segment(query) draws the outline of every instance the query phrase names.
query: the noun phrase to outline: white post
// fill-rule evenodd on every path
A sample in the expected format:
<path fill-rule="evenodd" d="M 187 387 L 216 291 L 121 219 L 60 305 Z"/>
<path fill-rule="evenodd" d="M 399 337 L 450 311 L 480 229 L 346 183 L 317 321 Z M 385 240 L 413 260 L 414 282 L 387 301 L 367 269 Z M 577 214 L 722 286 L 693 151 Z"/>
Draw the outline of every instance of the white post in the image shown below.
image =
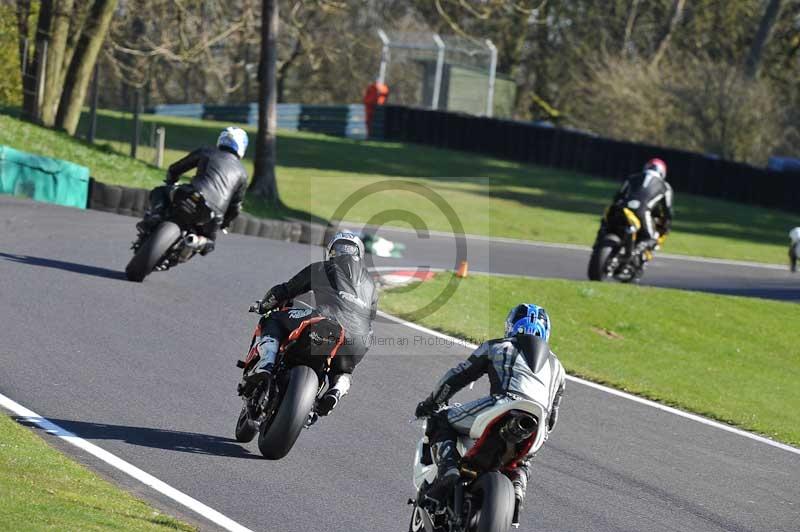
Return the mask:
<path fill-rule="evenodd" d="M 445 44 L 438 34 L 433 34 L 433 38 L 438 48 L 436 68 L 433 92 L 431 108 L 435 110 L 438 109 L 442 78 L 445 49 Z"/>
<path fill-rule="evenodd" d="M 156 154 L 155 163 L 158 168 L 161 168 L 163 165 L 163 161 L 165 145 L 165 129 L 163 126 L 159 126 L 155 131 L 156 135 Z"/>
<path fill-rule="evenodd" d="M 497 47 L 487 38 L 485 42 L 490 51 L 491 56 L 490 65 L 489 81 L 487 99 L 486 115 L 489 117 L 493 117 L 493 105 L 495 82 L 497 59 Z"/>
<path fill-rule="evenodd" d="M 381 56 L 381 60 L 379 74 L 377 81 L 383 84 L 385 83 L 386 73 L 390 59 L 390 47 L 389 49 L 390 42 L 388 36 L 382 29 L 378 29 L 377 33 L 383 44 Z"/>

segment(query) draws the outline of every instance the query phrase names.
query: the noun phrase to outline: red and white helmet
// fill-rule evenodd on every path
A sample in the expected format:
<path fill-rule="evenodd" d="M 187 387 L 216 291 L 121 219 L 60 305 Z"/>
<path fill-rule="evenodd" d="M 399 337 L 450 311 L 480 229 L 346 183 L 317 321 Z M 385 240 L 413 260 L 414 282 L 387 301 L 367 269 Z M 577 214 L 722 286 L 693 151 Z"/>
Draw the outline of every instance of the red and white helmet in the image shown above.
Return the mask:
<path fill-rule="evenodd" d="M 667 173 L 667 169 L 666 165 L 663 160 L 656 158 L 651 159 L 644 165 L 643 170 L 644 172 L 653 171 L 657 172 L 661 179 L 666 179 Z"/>

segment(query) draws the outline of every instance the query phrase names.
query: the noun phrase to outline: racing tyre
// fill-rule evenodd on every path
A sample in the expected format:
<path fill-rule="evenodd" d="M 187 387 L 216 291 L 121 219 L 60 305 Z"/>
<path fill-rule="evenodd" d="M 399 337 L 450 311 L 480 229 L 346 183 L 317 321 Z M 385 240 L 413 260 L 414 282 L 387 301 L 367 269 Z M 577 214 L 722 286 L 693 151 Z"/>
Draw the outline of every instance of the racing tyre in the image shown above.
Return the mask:
<path fill-rule="evenodd" d="M 482 502 L 476 530 L 478 532 L 508 532 L 511 527 L 516 502 L 513 485 L 509 478 L 498 472 L 491 472 L 485 474 L 478 482 L 476 488 L 482 495 Z"/>
<path fill-rule="evenodd" d="M 588 273 L 589 280 L 596 281 L 603 281 L 606 277 L 606 270 L 607 264 L 616 248 L 608 244 L 605 244 L 594 248 L 589 262 Z"/>
<path fill-rule="evenodd" d="M 302 365 L 293 367 L 288 373 L 288 383 L 277 411 L 270 423 L 262 423 L 259 432 L 258 445 L 260 451 L 265 458 L 274 460 L 282 458 L 288 454 L 298 437 L 313 407 L 319 384 L 318 375 L 310 368 Z"/>
<path fill-rule="evenodd" d="M 181 230 L 177 224 L 170 222 L 164 222 L 159 225 L 141 246 L 127 265 L 125 272 L 128 280 L 136 282 L 142 282 L 146 276 L 150 274 L 157 265 L 162 261 L 164 256 L 167 252 L 181 237 Z"/>

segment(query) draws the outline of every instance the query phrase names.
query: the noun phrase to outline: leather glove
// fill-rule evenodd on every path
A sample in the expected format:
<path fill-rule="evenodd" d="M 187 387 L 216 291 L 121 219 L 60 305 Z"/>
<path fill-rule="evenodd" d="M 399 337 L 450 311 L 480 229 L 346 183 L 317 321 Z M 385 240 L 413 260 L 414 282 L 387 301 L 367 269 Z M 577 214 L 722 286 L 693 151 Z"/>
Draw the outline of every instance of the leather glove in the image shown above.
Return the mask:
<path fill-rule="evenodd" d="M 442 406 L 435 402 L 430 399 L 426 399 L 418 404 L 415 410 L 415 418 L 426 418 L 431 416 L 438 411 Z"/>

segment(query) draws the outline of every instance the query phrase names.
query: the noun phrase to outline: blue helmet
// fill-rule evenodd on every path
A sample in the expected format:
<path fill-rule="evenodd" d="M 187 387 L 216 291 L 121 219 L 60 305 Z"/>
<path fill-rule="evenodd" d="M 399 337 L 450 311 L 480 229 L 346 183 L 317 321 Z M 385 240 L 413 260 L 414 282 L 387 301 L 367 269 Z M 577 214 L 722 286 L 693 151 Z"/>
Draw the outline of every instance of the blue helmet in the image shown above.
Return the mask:
<path fill-rule="evenodd" d="M 227 147 L 237 155 L 240 159 L 244 157 L 248 144 L 248 135 L 243 129 L 231 126 L 223 130 L 218 137 L 217 147 Z"/>
<path fill-rule="evenodd" d="M 519 304 L 511 309 L 506 319 L 505 326 L 505 336 L 510 337 L 519 334 L 524 334 L 542 337 L 545 341 L 549 341 L 551 330 L 551 326 L 549 317 L 545 309 L 534 304 Z"/>

